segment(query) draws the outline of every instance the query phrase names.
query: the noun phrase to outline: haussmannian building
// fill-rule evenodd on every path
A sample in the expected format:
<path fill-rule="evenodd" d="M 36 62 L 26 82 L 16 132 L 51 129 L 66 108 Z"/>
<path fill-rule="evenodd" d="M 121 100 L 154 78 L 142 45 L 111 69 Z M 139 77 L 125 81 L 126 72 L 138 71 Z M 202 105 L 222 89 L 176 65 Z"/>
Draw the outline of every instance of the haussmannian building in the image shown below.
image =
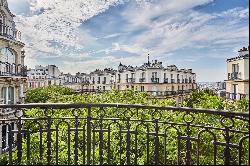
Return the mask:
<path fill-rule="evenodd" d="M 250 99 L 249 98 L 249 45 L 248 48 L 244 47 L 238 51 L 238 56 L 231 58 L 227 59 L 227 80 L 225 80 L 226 84 L 226 96 L 228 99 L 237 100 L 244 98 Z"/>
<path fill-rule="evenodd" d="M 145 92 L 149 93 L 152 97 L 163 98 L 171 98 L 176 99 L 180 102 L 183 101 L 184 97 L 188 95 L 195 89 L 197 89 L 196 78 L 196 74 L 190 69 L 179 69 L 174 65 L 172 65 L 165 67 L 161 64 L 163 63 L 156 60 L 151 62 L 149 61 L 138 67 L 128 66 L 124 65 L 120 63 L 117 70 L 109 68 L 102 70 L 97 69 L 89 74 L 85 74 L 82 78 L 84 91 L 108 91 L 114 89 L 120 90 L 122 91 L 131 89 L 135 91 L 141 92 Z"/>
<path fill-rule="evenodd" d="M 48 65 L 44 67 L 45 66 L 38 65 L 40 66 L 35 66 L 35 68 L 34 69 L 30 69 L 27 71 L 28 79 L 28 88 L 32 89 L 33 88 L 48 87 L 46 86 L 53 85 L 60 85 L 60 84 L 62 81 L 59 76 L 62 74 L 57 66 L 53 65 Z"/>
<path fill-rule="evenodd" d="M 55 65 L 49 65 L 45 67 L 41 66 L 36 66 L 35 69 L 28 69 L 28 87 L 31 88 L 46 87 L 50 85 L 55 85 L 64 86 L 72 89 L 78 92 L 100 92 L 109 91 L 115 89 L 122 91 L 131 89 L 138 92 L 147 92 L 150 96 L 160 98 L 172 98 L 178 100 L 178 102 L 182 102 L 184 98 L 190 94 L 193 90 L 197 89 L 196 78 L 196 74 L 190 69 L 178 69 L 176 65 L 172 65 L 165 67 L 161 64 L 163 63 L 156 60 L 151 62 L 149 61 L 138 67 L 134 67 L 130 65 L 127 66 L 120 63 L 117 70 L 110 68 L 105 68 L 104 70 L 96 69 L 95 71 L 88 73 L 81 73 L 79 72 L 74 75 L 69 73 L 65 74 L 61 72 Z"/>
<path fill-rule="evenodd" d="M 25 53 L 23 49 L 25 44 L 21 40 L 21 32 L 16 29 L 15 23 L 13 19 L 16 16 L 9 11 L 7 0 L 0 0 L 0 104 L 6 104 L 10 105 L 15 104 L 20 104 L 24 102 L 25 93 L 26 89 L 27 81 L 27 68 L 24 64 Z M 9 139 L 8 130 L 16 129 L 16 125 L 14 122 L 10 122 L 6 121 L 5 124 L 0 124 L 0 154 L 9 149 L 8 148 L 9 144 L 8 139 Z M 15 110 L 9 109 L 0 109 L 0 119 L 7 119 L 14 117 Z M 17 114 L 22 114 L 22 112 L 18 110 Z M 13 136 L 15 141 L 16 136 L 15 133 Z"/>

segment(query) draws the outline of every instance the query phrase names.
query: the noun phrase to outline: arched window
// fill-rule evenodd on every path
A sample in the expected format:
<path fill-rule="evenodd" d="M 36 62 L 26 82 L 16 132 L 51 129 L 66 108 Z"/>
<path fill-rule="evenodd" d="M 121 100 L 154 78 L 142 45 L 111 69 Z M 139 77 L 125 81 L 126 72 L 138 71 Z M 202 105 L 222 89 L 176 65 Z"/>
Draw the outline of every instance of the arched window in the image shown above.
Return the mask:
<path fill-rule="evenodd" d="M 0 61 L 3 62 L 7 62 L 11 64 L 16 63 L 15 60 L 16 62 L 16 57 L 14 53 L 11 49 L 7 48 L 3 48 L 1 49 L 0 50 Z"/>

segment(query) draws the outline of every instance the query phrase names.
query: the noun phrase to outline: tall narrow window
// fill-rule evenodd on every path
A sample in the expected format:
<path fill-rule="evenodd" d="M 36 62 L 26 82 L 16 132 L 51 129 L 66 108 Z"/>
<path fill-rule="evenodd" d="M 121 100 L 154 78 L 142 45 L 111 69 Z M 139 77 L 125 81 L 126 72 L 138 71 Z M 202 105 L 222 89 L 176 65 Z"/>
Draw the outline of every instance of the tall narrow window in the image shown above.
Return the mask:
<path fill-rule="evenodd" d="M 1 98 L 3 99 L 3 103 L 6 104 L 14 104 L 14 87 L 3 87 L 1 91 Z"/>

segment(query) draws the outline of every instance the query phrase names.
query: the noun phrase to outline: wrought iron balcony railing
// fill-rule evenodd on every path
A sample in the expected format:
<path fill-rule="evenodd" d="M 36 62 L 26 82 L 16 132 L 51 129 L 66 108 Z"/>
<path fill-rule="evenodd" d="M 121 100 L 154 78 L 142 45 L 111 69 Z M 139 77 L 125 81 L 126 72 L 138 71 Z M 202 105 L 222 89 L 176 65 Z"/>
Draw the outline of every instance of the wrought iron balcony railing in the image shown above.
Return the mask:
<path fill-rule="evenodd" d="M 233 72 L 229 75 L 231 76 L 227 79 L 232 80 L 236 80 L 241 79 L 240 74 L 239 72 Z"/>
<path fill-rule="evenodd" d="M 112 165 L 150 164 L 157 165 L 181 164 L 192 165 L 208 164 L 211 165 L 221 164 L 230 165 L 249 165 L 249 112 L 235 112 L 223 110 L 217 110 L 171 107 L 165 107 L 138 105 L 110 104 L 36 104 L 12 105 L 0 105 L 0 110 L 9 109 L 15 110 L 14 116 L 7 119 L 0 119 L 0 125 L 7 131 L 2 144 L 2 153 L 7 153 L 6 160 L 0 153 L 1 163 L 8 165 L 33 164 L 56 165 L 60 164 L 75 165 L 101 165 L 105 164 Z M 15 124 L 13 128 L 11 124 Z"/>
<path fill-rule="evenodd" d="M 164 83 L 168 83 L 168 78 L 164 78 Z"/>
<path fill-rule="evenodd" d="M 226 92 L 226 98 L 228 99 L 235 100 L 239 100 L 243 99 L 247 97 L 247 94 L 236 93 L 232 93 Z"/>
<path fill-rule="evenodd" d="M 5 25 L 7 24 L 0 23 L 0 36 L 6 37 L 10 39 L 20 41 L 21 39 L 21 32 L 16 29 L 13 29 L 12 27 Z"/>
<path fill-rule="evenodd" d="M 147 80 L 145 78 L 141 78 L 140 77 L 139 82 L 145 82 Z"/>
<path fill-rule="evenodd" d="M 130 78 L 126 79 L 126 82 L 129 83 L 135 83 L 135 78 Z"/>
<path fill-rule="evenodd" d="M 152 77 L 154 78 L 151 78 L 152 83 L 159 83 L 160 79 L 158 78 Z"/>
<path fill-rule="evenodd" d="M 27 77 L 27 66 L 26 66 L 19 64 L 11 64 L 7 62 L 1 62 L 0 60 L 0 76 L 16 76 Z"/>

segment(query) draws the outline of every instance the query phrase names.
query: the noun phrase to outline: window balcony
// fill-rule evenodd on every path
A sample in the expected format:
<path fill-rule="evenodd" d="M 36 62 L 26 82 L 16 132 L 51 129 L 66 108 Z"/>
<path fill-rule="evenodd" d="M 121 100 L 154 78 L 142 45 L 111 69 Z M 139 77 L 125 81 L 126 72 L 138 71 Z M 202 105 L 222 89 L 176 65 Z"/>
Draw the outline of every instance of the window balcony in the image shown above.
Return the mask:
<path fill-rule="evenodd" d="M 185 90 L 177 90 L 177 94 L 184 94 Z"/>
<path fill-rule="evenodd" d="M 135 78 L 130 78 L 126 79 L 126 82 L 129 83 L 135 83 Z"/>
<path fill-rule="evenodd" d="M 164 83 L 168 83 L 168 78 L 164 78 Z"/>
<path fill-rule="evenodd" d="M 175 83 L 175 79 L 171 79 L 171 83 Z"/>
<path fill-rule="evenodd" d="M 155 77 L 151 78 L 152 83 L 159 83 L 159 78 L 153 78 Z"/>
<path fill-rule="evenodd" d="M 247 95 L 246 94 L 236 93 L 231 93 L 227 92 L 226 94 L 226 98 L 230 100 L 240 100 L 246 98 Z"/>
<path fill-rule="evenodd" d="M 228 80 L 237 80 L 241 79 L 241 75 L 240 77 L 241 73 L 237 72 L 232 72 L 234 73 L 229 73 Z"/>
<path fill-rule="evenodd" d="M 0 23 L 0 37 L 2 36 L 13 40 L 20 41 L 21 41 L 21 32 L 16 29 L 12 29 L 14 28 L 6 25 L 7 24 Z"/>
<path fill-rule="evenodd" d="M 102 84 L 106 84 L 106 81 L 102 81 Z"/>
<path fill-rule="evenodd" d="M 140 77 L 139 82 L 145 82 L 147 80 L 145 78 L 141 78 Z"/>
<path fill-rule="evenodd" d="M 180 83 L 180 79 L 177 79 L 177 83 Z"/>
<path fill-rule="evenodd" d="M 19 64 L 11 64 L 7 62 L 0 62 L 0 76 L 12 76 L 23 77 L 27 77 L 27 66 L 26 66 Z"/>

